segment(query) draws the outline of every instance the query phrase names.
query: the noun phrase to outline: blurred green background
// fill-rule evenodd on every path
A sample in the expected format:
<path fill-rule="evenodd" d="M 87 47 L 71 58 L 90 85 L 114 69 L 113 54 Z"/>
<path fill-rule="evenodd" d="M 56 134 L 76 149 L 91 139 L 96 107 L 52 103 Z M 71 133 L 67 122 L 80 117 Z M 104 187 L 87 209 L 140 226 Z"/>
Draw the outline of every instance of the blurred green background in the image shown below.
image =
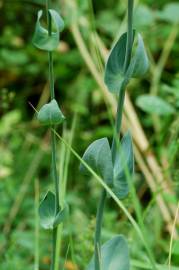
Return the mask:
<path fill-rule="evenodd" d="M 51 234 L 38 229 L 37 210 L 38 201 L 42 198 L 48 189 L 53 189 L 53 184 L 50 178 L 50 159 L 49 132 L 37 122 L 31 104 L 37 109 L 49 100 L 48 81 L 48 58 L 46 53 L 33 47 L 32 40 L 37 11 L 44 8 L 44 0 L 0 0 L 0 151 L 1 155 L 0 162 L 0 270 L 35 269 L 34 260 L 38 265 L 38 251 L 40 258 L 40 270 L 49 269 L 50 262 Z M 134 145 L 140 153 L 141 161 L 136 162 L 136 172 L 134 181 L 150 246 L 158 263 L 167 265 L 172 228 L 177 208 L 179 171 L 179 120 L 178 116 L 179 104 L 179 34 L 179 3 L 166 0 L 139 0 L 135 2 L 134 22 L 135 28 L 142 33 L 151 63 L 150 72 L 141 80 L 133 80 L 128 89 L 128 93 L 140 125 L 148 140 L 148 149 L 142 150 L 139 136 L 130 124 L 131 120 L 126 124 L 140 141 Z M 101 89 L 94 73 L 102 80 L 105 60 L 104 59 L 116 38 L 126 29 L 126 11 L 127 1 L 87 0 L 60 0 L 51 2 L 53 7 L 59 10 L 65 21 L 65 29 L 61 36 L 61 43 L 54 53 L 55 90 L 57 99 L 66 117 L 65 125 L 58 130 L 81 156 L 92 140 L 107 136 L 112 139 L 111 114 L 114 108 L 108 97 Z M 93 235 L 95 224 L 95 213 L 101 187 L 93 179 L 85 178 L 79 172 L 79 162 L 58 139 L 58 166 L 61 178 L 67 179 L 67 190 L 66 199 L 70 206 L 70 219 L 64 226 L 64 234 L 62 244 L 62 257 L 60 269 L 72 270 L 85 268 L 93 252 Z M 129 240 L 132 262 L 132 269 L 145 269 L 146 264 L 139 267 L 140 263 L 147 260 L 146 253 L 133 227 L 113 201 L 109 199 L 104 219 L 103 240 L 108 240 L 113 234 L 124 233 Z M 179 246 L 178 229 L 177 224 L 171 254 L 172 264 L 179 267 Z M 168 221 L 161 212 L 161 205 L 156 200 L 157 194 L 161 194 L 171 217 Z M 150 152 L 160 166 L 161 179 L 157 179 L 157 168 L 152 171 L 149 158 Z M 123 202 L 136 219 L 133 196 Z M 168 184 L 171 192 L 158 188 L 157 181 Z M 151 189 L 149 174 L 154 175 L 156 192 Z M 148 102 L 146 95 L 154 95 L 152 102 Z M 135 115 L 128 111 L 127 118 L 131 119 Z M 90 65 L 92 60 L 92 70 Z"/>

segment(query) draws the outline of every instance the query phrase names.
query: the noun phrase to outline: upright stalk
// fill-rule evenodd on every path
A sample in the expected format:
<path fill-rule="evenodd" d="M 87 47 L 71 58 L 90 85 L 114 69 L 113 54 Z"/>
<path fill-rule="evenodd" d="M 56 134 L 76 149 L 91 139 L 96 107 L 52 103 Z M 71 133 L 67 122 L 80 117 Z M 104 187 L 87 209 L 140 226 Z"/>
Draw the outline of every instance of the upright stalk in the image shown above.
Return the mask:
<path fill-rule="evenodd" d="M 103 188 L 98 206 L 96 219 L 95 240 L 95 270 L 101 270 L 101 232 L 103 216 L 106 198 L 106 192 Z M 114 162 L 116 154 L 117 146 L 117 140 L 119 132 L 120 132 L 122 119 L 122 113 L 124 104 L 125 94 L 125 89 L 123 86 L 119 94 L 117 112 L 113 137 L 112 145 L 111 149 L 113 162 Z M 131 59 L 133 42 L 133 10 L 134 0 L 128 0 L 128 23 L 127 38 L 126 53 L 125 57 L 124 70 L 126 71 L 129 65 Z"/>
<path fill-rule="evenodd" d="M 100 199 L 98 206 L 96 220 L 95 238 L 95 270 L 101 270 L 101 232 L 103 217 L 104 210 L 106 198 L 106 190 L 104 189 L 103 188 Z"/>
<path fill-rule="evenodd" d="M 52 151 L 51 154 L 52 158 L 51 159 L 51 171 L 52 177 L 55 187 L 56 202 L 55 206 L 55 210 L 56 214 L 58 213 L 60 209 L 59 202 L 59 181 L 56 164 L 56 137 L 54 131 L 52 131 L 53 130 L 55 130 L 55 126 L 53 126 L 52 125 L 51 136 L 51 147 Z M 50 50 L 48 53 L 49 65 L 49 85 L 51 100 L 55 98 L 54 83 L 53 63 L 53 54 Z M 57 233 L 57 227 L 55 228 L 53 228 L 52 237 L 52 257 L 51 270 L 54 270 L 55 264 L 56 251 Z M 51 34 L 51 17 L 49 16 L 49 12 L 48 12 L 50 4 L 50 0 L 46 0 L 46 9 L 47 17 L 48 31 L 49 37 Z"/>
<path fill-rule="evenodd" d="M 128 24 L 127 35 L 127 39 L 126 52 L 125 59 L 124 70 L 126 71 L 129 65 L 132 53 L 133 39 L 133 12 L 134 0 L 128 0 Z"/>

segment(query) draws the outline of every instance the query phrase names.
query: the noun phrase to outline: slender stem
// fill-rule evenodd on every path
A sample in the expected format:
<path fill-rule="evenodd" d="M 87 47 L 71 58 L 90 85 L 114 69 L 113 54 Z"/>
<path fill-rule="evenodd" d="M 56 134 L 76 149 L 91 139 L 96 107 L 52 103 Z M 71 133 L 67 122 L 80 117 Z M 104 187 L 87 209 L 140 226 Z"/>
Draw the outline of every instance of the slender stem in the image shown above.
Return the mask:
<path fill-rule="evenodd" d="M 52 246 L 53 244 L 52 248 L 53 246 L 52 253 L 52 259 L 51 266 L 51 270 L 54 270 L 55 268 L 56 253 L 56 248 L 57 234 L 57 228 L 54 228 L 52 232 Z"/>
<path fill-rule="evenodd" d="M 132 53 L 133 39 L 133 12 L 134 0 L 128 0 L 128 24 L 127 37 L 127 41 L 126 52 L 125 59 L 124 70 L 126 71 L 129 65 L 131 58 Z"/>
<path fill-rule="evenodd" d="M 128 0 L 128 23 L 127 38 L 126 51 L 124 68 L 125 70 L 126 71 L 130 63 L 132 53 L 133 39 L 133 12 L 134 0 Z M 117 141 L 118 135 L 120 131 L 122 119 L 122 113 L 124 104 L 125 94 L 125 88 L 122 86 L 119 94 L 117 112 L 116 121 L 113 139 L 112 146 L 112 155 L 113 163 L 116 155 L 117 145 Z"/>
<path fill-rule="evenodd" d="M 39 209 L 38 211 L 39 205 L 39 181 L 37 178 L 35 181 L 35 187 L 34 185 L 35 189 L 35 247 L 34 264 L 34 270 L 38 270 L 39 268 Z"/>
<path fill-rule="evenodd" d="M 118 101 L 117 112 L 115 126 L 113 138 L 111 150 L 112 152 L 112 158 L 113 162 L 114 162 L 116 154 L 118 142 L 118 135 L 120 131 L 121 127 L 122 119 L 122 114 L 124 102 L 125 96 L 125 90 L 126 89 L 122 88 L 119 95 Z"/>
<path fill-rule="evenodd" d="M 101 270 L 101 232 L 103 216 L 105 204 L 106 196 L 107 196 L 105 188 L 104 190 L 103 188 L 98 206 L 96 220 L 95 241 L 95 270 Z M 122 85 L 119 95 L 117 111 L 116 119 L 115 124 L 115 128 L 113 138 L 111 152 L 112 150 L 112 157 L 114 163 L 117 149 L 117 140 L 119 132 L 120 132 L 122 119 L 122 113 L 124 104 L 125 92 L 125 87 L 123 86 Z M 130 62 L 132 53 L 133 37 L 133 29 L 132 25 L 133 17 L 133 0 L 128 0 L 128 25 L 127 38 L 127 42 L 125 60 L 125 69 L 126 71 L 128 67 Z"/>
<path fill-rule="evenodd" d="M 59 211 L 59 180 L 57 171 L 56 162 L 56 137 L 53 131 L 51 131 L 51 138 L 52 154 L 52 160 L 51 164 L 52 176 L 54 183 L 55 187 L 56 199 L 56 215 Z M 51 128 L 55 129 L 54 126 Z"/>
<path fill-rule="evenodd" d="M 55 187 L 56 202 L 55 206 L 55 210 L 56 214 L 58 213 L 60 208 L 59 203 L 59 182 L 56 164 L 56 137 L 54 132 L 52 130 L 51 132 L 51 143 L 52 151 L 51 168 L 52 176 Z M 53 61 L 53 56 L 52 52 L 48 52 L 49 66 L 49 86 L 50 90 L 51 100 L 55 98 L 54 83 Z M 55 270 L 56 252 L 57 232 L 57 228 L 54 228 L 52 234 L 53 234 L 52 239 L 52 257 L 51 270 Z M 47 15 L 48 33 L 50 37 L 52 31 L 51 18 L 49 12 L 50 0 L 46 0 L 46 11 Z M 51 126 L 53 127 L 51 128 L 55 130 L 55 126 Z"/>
<path fill-rule="evenodd" d="M 54 80 L 53 65 L 53 56 L 52 52 L 48 52 L 49 64 L 49 84 L 50 88 L 51 100 L 55 98 L 54 84 Z"/>
<path fill-rule="evenodd" d="M 51 99 L 54 99 L 55 98 L 54 85 L 54 81 L 53 64 L 53 55 L 51 51 L 48 52 L 49 64 L 49 81 L 50 89 Z M 48 32 L 49 36 L 51 36 L 52 28 L 51 19 L 48 9 L 49 11 L 49 2 L 51 1 L 47 0 L 46 1 L 46 14 L 47 18 Z"/>
<path fill-rule="evenodd" d="M 95 270 L 100 270 L 101 268 L 101 232 L 103 216 L 105 204 L 106 198 L 106 190 L 104 189 L 103 188 L 100 199 L 98 206 L 96 220 L 95 238 Z"/>

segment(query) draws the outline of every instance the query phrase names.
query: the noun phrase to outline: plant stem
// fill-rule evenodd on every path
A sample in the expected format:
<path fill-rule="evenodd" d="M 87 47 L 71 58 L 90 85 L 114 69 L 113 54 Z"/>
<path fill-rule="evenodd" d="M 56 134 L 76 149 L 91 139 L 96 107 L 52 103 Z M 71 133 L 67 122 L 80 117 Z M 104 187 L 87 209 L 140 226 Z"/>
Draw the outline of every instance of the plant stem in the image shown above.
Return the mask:
<path fill-rule="evenodd" d="M 105 202 L 107 194 L 105 189 L 103 189 L 101 195 L 100 200 L 98 206 L 96 220 L 95 241 L 95 270 L 101 270 L 101 230 L 103 217 Z M 118 135 L 120 131 L 121 127 L 122 117 L 122 113 L 124 104 L 125 92 L 125 87 L 123 86 L 122 85 L 119 95 L 117 111 L 116 119 L 115 124 L 115 128 L 113 138 L 111 152 L 112 150 L 112 156 L 113 162 L 114 162 L 116 154 L 117 148 Z M 127 42 L 125 59 L 125 63 L 124 65 L 126 71 L 128 67 L 130 62 L 132 53 L 133 37 L 133 29 L 132 25 L 133 17 L 133 0 L 128 0 L 128 25 L 127 38 Z"/>
<path fill-rule="evenodd" d="M 95 270 L 100 270 L 101 268 L 101 232 L 103 216 L 105 204 L 106 198 L 106 190 L 104 189 L 103 188 L 100 199 L 98 206 L 96 220 L 95 238 Z"/>
<path fill-rule="evenodd" d="M 131 59 L 133 42 L 133 9 L 134 1 L 132 0 L 128 0 L 128 23 L 127 38 L 126 51 L 124 68 L 126 71 L 128 67 Z M 117 113 L 115 127 L 112 145 L 112 155 L 113 163 L 116 155 L 117 145 L 118 135 L 120 131 L 121 127 L 122 117 L 122 113 L 124 104 L 125 94 L 125 88 L 122 86 L 120 90 L 118 101 Z"/>
<path fill-rule="evenodd" d="M 127 37 L 126 52 L 125 59 L 124 70 L 126 71 L 129 65 L 131 58 L 132 53 L 133 39 L 133 12 L 134 0 L 128 0 L 128 24 Z"/>
<path fill-rule="evenodd" d="M 51 167 L 51 171 L 53 180 L 55 187 L 55 193 L 56 197 L 55 210 L 56 214 L 58 213 L 60 209 L 59 200 L 59 181 L 56 164 L 56 137 L 53 131 L 51 129 L 51 144 L 52 150 Z M 51 100 L 55 98 L 54 83 L 53 63 L 53 56 L 51 50 L 49 53 L 48 51 L 49 65 L 49 84 Z M 54 270 L 55 266 L 56 256 L 56 252 L 57 232 L 57 228 L 54 228 L 52 234 L 53 234 L 52 239 L 52 257 L 51 270 Z M 50 0 L 46 0 L 46 11 L 47 15 L 48 33 L 50 37 L 52 31 L 51 18 L 49 12 Z M 55 130 L 55 126 L 50 127 Z"/>
<path fill-rule="evenodd" d="M 124 102 L 125 96 L 125 90 L 122 86 L 119 96 L 118 101 L 117 112 L 115 126 L 114 133 L 113 137 L 111 150 L 112 154 L 112 159 L 114 164 L 114 162 L 115 158 L 117 149 L 118 141 L 118 135 L 120 131 L 121 127 L 122 119 L 122 114 Z"/>

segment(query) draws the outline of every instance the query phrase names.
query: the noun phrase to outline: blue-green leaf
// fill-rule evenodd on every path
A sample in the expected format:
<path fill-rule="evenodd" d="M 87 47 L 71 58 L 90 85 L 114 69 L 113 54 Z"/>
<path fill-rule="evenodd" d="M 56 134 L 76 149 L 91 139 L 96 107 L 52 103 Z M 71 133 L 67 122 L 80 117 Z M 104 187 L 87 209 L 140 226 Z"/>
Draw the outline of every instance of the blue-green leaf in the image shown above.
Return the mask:
<path fill-rule="evenodd" d="M 115 194 L 117 195 L 119 199 L 123 199 L 124 198 L 128 195 L 129 189 L 128 181 L 129 181 L 128 177 L 131 178 L 133 174 L 134 170 L 134 158 L 132 142 L 132 138 L 129 132 L 124 135 L 124 136 L 121 142 L 121 146 L 120 146 L 118 151 L 117 151 L 114 163 L 114 170 L 113 189 Z"/>
<path fill-rule="evenodd" d="M 62 18 L 61 17 L 55 10 L 49 9 L 49 14 L 52 24 L 53 29 L 51 29 L 51 34 L 50 36 L 48 30 L 41 26 L 40 20 L 43 14 L 43 12 L 41 9 L 38 13 L 37 19 L 34 36 L 33 37 L 33 44 L 38 48 L 42 50 L 51 51 L 58 47 L 59 41 L 59 36 L 64 27 L 64 23 Z"/>
<path fill-rule="evenodd" d="M 108 140 L 107 138 L 103 138 L 95 141 L 88 147 L 84 154 L 82 158 L 96 173 L 100 175 L 107 184 L 112 184 L 113 178 L 113 172 L 112 157 Z M 89 175 L 89 173 L 85 166 L 81 164 L 80 169 L 83 174 Z"/>
<path fill-rule="evenodd" d="M 59 212 L 55 217 L 53 225 L 53 227 L 59 226 L 58 225 L 66 220 L 69 215 L 69 206 L 66 204 L 64 208 L 61 210 Z"/>
<path fill-rule="evenodd" d="M 42 227 L 45 229 L 53 229 L 53 225 L 55 216 L 55 195 L 51 192 L 49 191 L 44 198 L 39 207 L 40 222 Z"/>
<path fill-rule="evenodd" d="M 140 77 L 144 75 L 147 71 L 149 67 L 149 63 L 147 55 L 143 41 L 142 37 L 139 33 L 138 36 L 138 42 L 136 51 L 134 56 L 131 61 L 131 65 L 130 63 L 129 68 L 130 70 L 130 65 L 134 66 L 131 68 L 133 69 L 132 73 L 132 77 Z"/>
<path fill-rule="evenodd" d="M 170 115 L 174 113 L 175 112 L 175 108 L 168 103 L 168 102 L 157 96 L 146 95 L 142 95 L 138 97 L 136 101 L 136 105 L 145 112 L 148 113 L 164 116 Z"/>
<path fill-rule="evenodd" d="M 134 28 L 137 29 L 143 29 L 143 27 L 151 27 L 151 26 L 155 21 L 155 14 L 152 8 L 153 7 L 150 7 L 141 3 L 141 4 L 136 6 L 134 13 Z"/>
<path fill-rule="evenodd" d="M 55 211 L 56 205 L 56 201 L 55 194 L 49 191 L 48 192 L 40 204 L 39 209 L 39 213 L 41 226 L 45 229 L 47 229 L 51 230 L 56 227 L 65 220 L 68 215 L 69 210 L 67 205 L 61 210 L 56 214 L 56 209 Z"/>
<path fill-rule="evenodd" d="M 41 124 L 46 125 L 54 125 L 61 124 L 64 120 L 65 118 L 58 105 L 58 104 L 55 99 L 54 99 L 49 102 L 49 103 L 44 105 L 40 110 L 37 115 L 37 118 Z"/>
<path fill-rule="evenodd" d="M 123 82 L 125 73 L 124 72 L 124 66 L 126 50 L 127 38 L 127 33 L 124 33 L 119 39 L 114 46 L 111 51 L 108 58 L 105 68 L 105 73 L 104 80 L 109 90 L 109 91 L 118 93 L 120 91 L 122 82 Z"/>
<path fill-rule="evenodd" d="M 157 14 L 159 18 L 167 21 L 171 23 L 178 24 L 179 22 L 179 3 L 177 2 L 172 2 L 174 3 L 170 3 L 166 4 L 163 10 L 157 13 Z"/>
<path fill-rule="evenodd" d="M 124 33 L 119 39 L 112 49 L 106 64 L 105 69 L 105 73 L 104 80 L 109 90 L 109 91 L 118 93 L 122 90 L 121 89 L 126 87 L 131 77 L 138 77 L 142 76 L 147 72 L 149 65 L 148 58 L 145 49 L 144 45 L 143 40 L 140 34 L 138 34 L 137 44 L 137 48 L 135 52 L 134 51 L 133 56 L 130 60 L 129 66 L 128 67 L 126 72 L 124 68 L 125 64 L 125 59 L 127 40 L 127 33 Z M 133 33 L 133 37 L 135 37 L 135 30 Z"/>
<path fill-rule="evenodd" d="M 104 270 L 129 270 L 130 268 L 130 262 L 128 246 L 126 239 L 121 235 L 119 235 L 112 238 L 112 239 L 108 241 L 102 246 L 101 253 L 101 265 L 102 265 L 101 269 Z M 94 259 L 94 255 L 90 263 L 87 268 L 87 270 L 95 270 Z"/>

